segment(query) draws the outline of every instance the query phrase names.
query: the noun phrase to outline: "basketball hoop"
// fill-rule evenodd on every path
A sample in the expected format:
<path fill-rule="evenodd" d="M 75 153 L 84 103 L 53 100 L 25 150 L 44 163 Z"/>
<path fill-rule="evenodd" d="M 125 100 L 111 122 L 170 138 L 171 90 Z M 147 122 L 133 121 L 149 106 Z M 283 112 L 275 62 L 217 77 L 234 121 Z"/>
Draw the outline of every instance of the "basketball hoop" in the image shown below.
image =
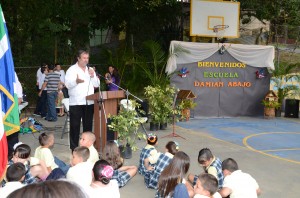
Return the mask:
<path fill-rule="evenodd" d="M 216 33 L 217 40 L 219 40 L 223 39 L 225 33 L 227 28 L 229 28 L 229 25 L 216 25 L 215 27 L 214 25 L 213 32 Z"/>

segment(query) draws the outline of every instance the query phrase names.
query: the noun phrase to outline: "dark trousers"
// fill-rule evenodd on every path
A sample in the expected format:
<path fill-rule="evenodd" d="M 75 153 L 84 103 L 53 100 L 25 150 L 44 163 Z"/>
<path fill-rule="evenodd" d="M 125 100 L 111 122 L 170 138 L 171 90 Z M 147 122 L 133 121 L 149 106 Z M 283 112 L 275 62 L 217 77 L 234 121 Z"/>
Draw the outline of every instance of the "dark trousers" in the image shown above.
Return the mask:
<path fill-rule="evenodd" d="M 83 132 L 88 131 L 92 131 L 93 121 L 94 105 L 76 105 L 74 106 L 70 106 L 69 112 L 70 114 L 70 149 L 73 150 L 77 147 L 78 147 L 80 132 L 81 120 L 82 118 L 83 128 Z"/>
<path fill-rule="evenodd" d="M 47 90 L 43 90 L 40 98 L 39 96 L 38 98 L 35 112 L 33 113 L 39 114 L 43 117 L 45 117 L 47 112 Z"/>
<path fill-rule="evenodd" d="M 19 132 L 16 132 L 12 134 L 8 136 L 7 135 L 8 149 L 8 158 L 10 159 L 12 157 L 14 149 L 13 148 L 14 145 L 19 142 L 19 137 L 18 139 Z"/>

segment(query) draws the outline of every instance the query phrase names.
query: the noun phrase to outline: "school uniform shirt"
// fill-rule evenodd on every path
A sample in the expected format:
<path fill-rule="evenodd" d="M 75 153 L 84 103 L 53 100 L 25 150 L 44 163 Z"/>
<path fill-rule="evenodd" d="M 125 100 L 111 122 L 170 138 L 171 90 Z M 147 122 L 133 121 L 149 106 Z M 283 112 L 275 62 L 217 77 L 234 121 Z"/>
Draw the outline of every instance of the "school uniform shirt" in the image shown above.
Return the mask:
<path fill-rule="evenodd" d="M 158 159 L 154 170 L 146 172 L 144 180 L 147 188 L 150 188 L 157 189 L 158 180 L 161 173 L 165 168 L 167 166 L 168 166 L 172 159 L 174 155 L 168 152 L 164 153 L 166 154 L 160 154 L 159 158 Z"/>
<path fill-rule="evenodd" d="M 131 178 L 129 174 L 130 173 L 128 173 L 125 171 L 121 171 L 117 169 L 113 171 L 113 174 L 112 179 L 113 179 L 117 180 L 119 188 L 120 188 L 126 185 Z"/>
<path fill-rule="evenodd" d="M 100 197 L 111 198 L 120 198 L 120 195 L 118 183 L 116 180 L 112 179 L 107 185 L 103 186 L 96 186 L 94 185 L 96 184 L 92 183 L 90 188 L 86 190 L 90 198 L 99 198 L 100 195 Z M 94 188 L 95 187 L 97 188 Z"/>
<path fill-rule="evenodd" d="M 204 195 L 196 194 L 195 193 L 194 198 L 211 198 L 209 197 Z M 211 197 L 216 198 L 222 198 L 220 194 L 217 192 Z"/>
<path fill-rule="evenodd" d="M 231 189 L 232 193 L 230 194 L 230 198 L 257 198 L 257 194 L 256 190 L 260 187 L 259 186 L 255 179 L 250 175 L 246 173 L 244 173 L 240 170 L 236 170 L 229 175 L 225 177 L 223 186 L 224 188 L 226 187 L 230 189 Z"/>
<path fill-rule="evenodd" d="M 91 78 L 88 71 L 88 67 L 86 67 L 84 71 L 79 67 L 77 63 L 73 65 L 67 70 L 65 78 L 65 84 L 68 89 L 69 99 L 69 104 L 70 106 L 81 105 L 86 105 L 94 104 L 94 100 L 86 100 L 86 96 L 93 94 L 94 94 L 94 88 L 99 86 L 100 83 L 98 77 L 97 79 L 96 74 L 95 74 L 93 78 Z M 77 75 L 79 79 L 84 80 L 84 81 L 85 82 L 76 84 Z"/>
<path fill-rule="evenodd" d="M 58 165 L 55 163 L 53 154 L 52 153 L 50 149 L 48 148 L 44 148 L 40 146 L 36 148 L 35 152 L 34 157 L 39 159 L 45 162 L 45 163 L 47 167 L 51 167 L 51 170 L 55 170 L 53 169 L 58 168 Z"/>
<path fill-rule="evenodd" d="M 72 167 L 71 166 L 69 170 L 67 173 L 66 177 L 67 179 L 76 183 L 82 187 L 86 187 L 91 185 L 92 181 L 92 172 L 93 164 L 89 162 L 81 162 Z"/>
<path fill-rule="evenodd" d="M 148 144 L 148 145 L 145 146 L 142 150 L 140 156 L 138 171 L 141 175 L 145 175 L 145 173 L 147 170 L 144 164 L 144 160 L 150 157 L 151 156 L 153 156 L 157 154 L 157 151 L 154 146 Z M 150 164 L 155 164 L 157 160 L 154 163 L 154 161 L 152 158 Z"/>
<path fill-rule="evenodd" d="M 15 181 L 11 182 L 7 182 L 4 187 L 0 188 L 0 198 L 5 198 L 14 191 L 25 186 L 25 185 L 18 181 Z"/>
<path fill-rule="evenodd" d="M 89 148 L 90 154 L 90 158 L 89 156 L 88 161 L 92 163 L 93 164 L 94 164 L 99 160 L 99 156 L 98 152 L 92 144 Z"/>

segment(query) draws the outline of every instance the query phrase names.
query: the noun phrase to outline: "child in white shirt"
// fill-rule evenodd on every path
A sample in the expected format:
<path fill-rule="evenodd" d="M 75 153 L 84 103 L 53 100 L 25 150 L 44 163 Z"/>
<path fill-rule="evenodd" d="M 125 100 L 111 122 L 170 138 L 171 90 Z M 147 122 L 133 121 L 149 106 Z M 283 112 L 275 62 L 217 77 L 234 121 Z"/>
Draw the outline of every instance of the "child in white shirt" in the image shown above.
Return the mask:
<path fill-rule="evenodd" d="M 218 181 L 216 177 L 210 174 L 206 173 L 203 173 L 199 175 L 196 181 L 196 185 L 194 187 L 194 194 L 195 192 L 194 198 L 221 198 L 220 194 L 217 192 L 218 188 Z"/>
<path fill-rule="evenodd" d="M 119 188 L 117 180 L 113 179 L 112 180 L 113 173 L 114 171 L 112 166 L 110 166 L 108 162 L 104 160 L 100 160 L 95 163 L 93 170 L 94 179 L 91 185 L 91 189 L 89 190 L 90 196 L 91 198 L 94 197 L 99 197 L 100 194 L 102 197 L 113 198 L 120 198 L 120 195 Z"/>
<path fill-rule="evenodd" d="M 87 147 L 81 146 L 76 148 L 75 148 L 72 154 L 71 166 L 72 166 L 69 170 L 67 174 L 67 179 L 72 181 L 76 183 L 82 187 L 85 188 L 91 185 L 92 181 L 92 174 L 93 164 L 87 161 L 90 155 L 89 149 Z"/>
<path fill-rule="evenodd" d="M 25 166 L 25 165 L 19 162 L 13 164 L 7 168 L 6 176 L 6 180 L 8 181 L 3 188 L 0 188 L 0 198 L 6 198 L 9 194 L 18 189 L 23 187 L 25 185 L 21 183 L 24 180 L 26 171 Z"/>
<path fill-rule="evenodd" d="M 88 161 L 94 164 L 95 162 L 99 160 L 99 155 L 97 151 L 94 146 L 94 143 L 96 139 L 94 133 L 87 131 L 88 132 L 83 132 L 79 142 L 80 146 L 84 146 L 88 148 L 90 152 L 90 158 L 89 156 Z"/>

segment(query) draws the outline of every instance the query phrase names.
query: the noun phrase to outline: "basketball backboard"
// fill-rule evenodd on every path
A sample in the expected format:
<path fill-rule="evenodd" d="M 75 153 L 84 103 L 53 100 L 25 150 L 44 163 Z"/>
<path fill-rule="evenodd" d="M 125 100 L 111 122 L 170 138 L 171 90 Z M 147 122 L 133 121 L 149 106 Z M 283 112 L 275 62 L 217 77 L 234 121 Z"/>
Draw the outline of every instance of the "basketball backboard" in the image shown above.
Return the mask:
<path fill-rule="evenodd" d="M 214 37 L 216 37 L 216 32 L 214 32 L 214 26 L 219 25 L 227 25 L 229 26 L 224 33 L 224 38 L 235 38 L 239 37 L 239 27 L 240 19 L 239 21 L 240 13 L 240 3 L 238 2 L 211 0 L 191 0 L 190 29 L 190 36 Z"/>

